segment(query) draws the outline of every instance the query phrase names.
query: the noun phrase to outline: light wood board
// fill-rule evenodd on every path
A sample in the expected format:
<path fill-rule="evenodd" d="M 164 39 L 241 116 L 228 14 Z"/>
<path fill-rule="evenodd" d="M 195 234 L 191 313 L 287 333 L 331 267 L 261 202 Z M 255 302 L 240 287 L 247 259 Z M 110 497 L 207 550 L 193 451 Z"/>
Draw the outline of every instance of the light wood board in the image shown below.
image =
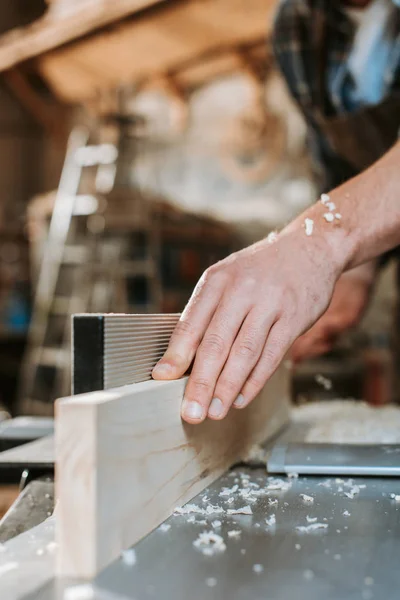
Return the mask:
<path fill-rule="evenodd" d="M 275 374 L 255 401 L 244 410 L 232 410 L 224 421 L 217 422 L 208 420 L 201 425 L 194 426 L 183 423 L 180 417 L 180 407 L 187 379 L 166 382 L 149 381 L 119 388 L 80 395 L 58 401 L 56 408 L 56 452 L 57 540 L 59 544 L 58 573 L 65 576 L 90 578 L 115 559 L 122 551 L 138 541 L 172 514 L 176 506 L 183 505 L 217 478 L 254 444 L 262 442 L 282 428 L 289 418 L 289 373 L 283 365 Z"/>

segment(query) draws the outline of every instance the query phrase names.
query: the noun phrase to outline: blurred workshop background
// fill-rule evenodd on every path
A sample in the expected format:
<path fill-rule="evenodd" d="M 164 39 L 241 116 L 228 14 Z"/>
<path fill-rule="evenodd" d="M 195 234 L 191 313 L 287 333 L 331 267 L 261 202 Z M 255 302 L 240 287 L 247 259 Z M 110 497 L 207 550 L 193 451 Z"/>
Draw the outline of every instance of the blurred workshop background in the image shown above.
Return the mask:
<path fill-rule="evenodd" d="M 266 0 L 2 0 L 0 6 L 0 405 L 3 417 L 21 415 L 52 416 L 54 399 L 70 392 L 70 315 L 79 312 L 181 312 L 198 278 L 208 266 L 238 248 L 281 227 L 316 199 L 317 193 L 307 149 L 305 127 L 275 67 L 269 40 L 275 2 Z M 318 398 L 367 398 L 371 403 L 389 400 L 391 371 L 390 351 L 394 289 L 391 266 L 382 273 L 372 304 L 360 328 L 340 340 L 332 353 L 296 366 L 292 395 L 297 402 Z"/>

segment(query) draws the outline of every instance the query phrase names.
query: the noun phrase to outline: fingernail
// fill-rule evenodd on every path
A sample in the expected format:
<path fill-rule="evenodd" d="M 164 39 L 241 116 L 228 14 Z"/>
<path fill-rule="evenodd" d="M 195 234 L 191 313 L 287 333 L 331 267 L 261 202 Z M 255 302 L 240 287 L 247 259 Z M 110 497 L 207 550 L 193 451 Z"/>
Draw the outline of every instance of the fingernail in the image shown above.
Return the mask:
<path fill-rule="evenodd" d="M 210 407 L 209 408 L 208 414 L 213 417 L 219 417 L 223 415 L 224 409 L 223 405 L 220 399 L 218 398 L 214 398 L 211 403 Z"/>
<path fill-rule="evenodd" d="M 197 402 L 184 399 L 182 407 L 182 415 L 185 417 L 196 420 L 199 420 L 203 418 L 203 407 Z"/>
<path fill-rule="evenodd" d="M 152 375 L 155 376 L 162 378 L 171 376 L 173 372 L 173 368 L 170 364 L 166 363 L 160 363 L 155 366 L 153 370 Z"/>
<path fill-rule="evenodd" d="M 241 394 L 240 393 L 234 402 L 234 406 L 239 407 L 241 407 L 245 405 L 246 401 L 243 395 Z"/>

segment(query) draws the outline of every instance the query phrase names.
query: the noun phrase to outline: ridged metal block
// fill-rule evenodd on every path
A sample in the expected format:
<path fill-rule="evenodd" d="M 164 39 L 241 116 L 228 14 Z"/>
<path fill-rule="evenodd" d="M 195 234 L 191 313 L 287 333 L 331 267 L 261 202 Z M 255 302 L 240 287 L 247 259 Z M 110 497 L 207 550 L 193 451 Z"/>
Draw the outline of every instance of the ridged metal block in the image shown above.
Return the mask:
<path fill-rule="evenodd" d="M 151 379 L 151 371 L 166 350 L 171 336 L 181 314 L 83 314 L 73 316 L 73 353 L 72 360 L 73 368 L 72 381 L 74 394 L 117 387 Z"/>

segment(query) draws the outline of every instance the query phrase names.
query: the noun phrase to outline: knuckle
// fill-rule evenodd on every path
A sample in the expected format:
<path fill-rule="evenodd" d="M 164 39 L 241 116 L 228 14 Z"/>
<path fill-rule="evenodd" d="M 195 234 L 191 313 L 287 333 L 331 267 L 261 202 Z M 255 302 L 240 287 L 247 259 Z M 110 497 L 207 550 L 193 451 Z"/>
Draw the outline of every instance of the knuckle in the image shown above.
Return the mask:
<path fill-rule="evenodd" d="M 238 382 L 230 378 L 225 377 L 221 377 L 218 384 L 218 388 L 217 395 L 220 394 L 224 398 L 231 398 L 237 395 L 238 388 L 240 388 L 240 385 L 238 385 Z"/>
<path fill-rule="evenodd" d="M 246 387 L 248 391 L 246 394 L 246 397 L 254 398 L 262 389 L 266 383 L 267 377 L 262 377 L 261 374 L 251 374 L 246 384 Z"/>
<path fill-rule="evenodd" d="M 206 355 L 217 356 L 224 354 L 225 348 L 225 343 L 223 339 L 219 334 L 213 333 L 208 333 L 204 338 L 201 347 L 201 351 L 205 353 Z"/>
<path fill-rule="evenodd" d="M 179 320 L 176 326 L 175 325 L 174 335 L 180 335 L 191 336 L 193 333 L 193 327 L 189 320 Z"/>
<path fill-rule="evenodd" d="M 220 272 L 220 267 L 219 263 L 216 263 L 205 270 L 201 278 L 204 283 L 209 283 L 214 280 L 219 276 Z"/>
<path fill-rule="evenodd" d="M 198 377 L 191 381 L 191 385 L 192 391 L 196 394 L 206 394 L 210 392 L 212 386 L 211 385 L 210 381 L 204 378 Z"/>
<path fill-rule="evenodd" d="M 238 345 L 237 352 L 238 355 L 245 358 L 253 358 L 257 353 L 257 345 L 254 340 L 250 338 L 246 338 Z"/>
<path fill-rule="evenodd" d="M 279 351 L 276 345 L 274 344 L 269 345 L 271 346 L 266 347 L 264 353 L 263 358 L 263 362 L 265 366 L 272 367 L 277 364 L 277 363 L 279 359 Z"/>

